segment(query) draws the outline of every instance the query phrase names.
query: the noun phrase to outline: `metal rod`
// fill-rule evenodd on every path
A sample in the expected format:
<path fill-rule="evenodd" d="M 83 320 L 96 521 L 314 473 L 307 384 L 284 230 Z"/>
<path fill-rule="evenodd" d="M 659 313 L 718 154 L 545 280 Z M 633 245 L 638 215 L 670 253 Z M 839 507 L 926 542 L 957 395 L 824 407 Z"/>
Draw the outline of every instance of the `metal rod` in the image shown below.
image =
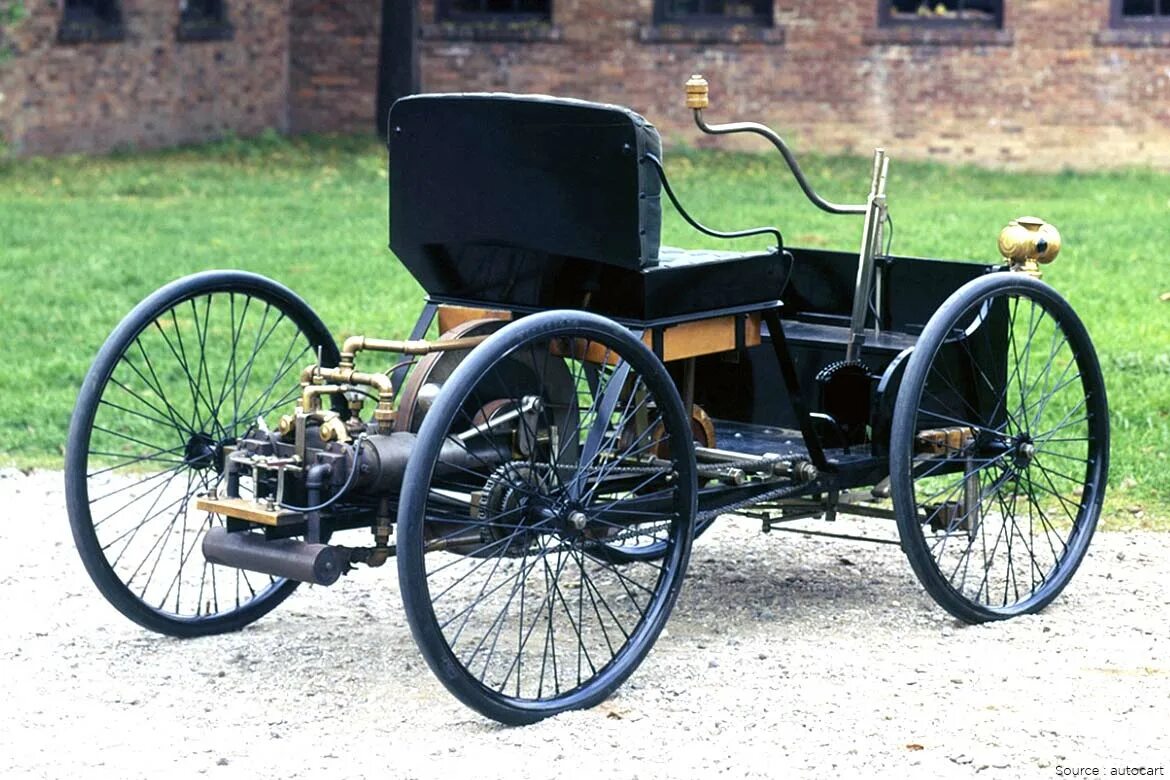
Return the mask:
<path fill-rule="evenodd" d="M 875 260 L 885 207 L 885 185 L 889 162 L 883 149 L 876 149 L 874 153 L 870 195 L 866 207 L 850 325 L 850 331 L 847 344 L 846 360 L 855 360 L 859 357 L 865 338 L 864 334 L 873 284 Z"/>
<path fill-rule="evenodd" d="M 778 248 L 783 246 L 782 235 L 778 229 L 773 227 L 763 227 L 734 231 L 721 231 L 710 228 L 697 221 L 682 205 L 673 190 L 666 176 L 664 167 L 660 159 L 654 155 L 647 153 L 644 158 L 648 160 L 656 167 L 659 178 L 668 197 L 679 214 L 690 225 L 701 232 L 714 237 L 726 239 L 748 237 L 756 235 L 771 234 L 776 238 Z"/>
<path fill-rule="evenodd" d="M 892 510 L 853 504 L 839 503 L 835 506 L 837 514 L 859 516 L 890 520 L 896 519 L 896 514 Z M 827 508 L 823 502 L 799 501 L 778 503 L 774 506 L 784 511 L 796 510 L 801 511 L 815 511 L 819 513 L 825 512 Z M 765 504 L 760 504 L 760 508 L 772 508 Z M 779 518 L 776 520 L 786 520 L 790 518 Z"/>
<path fill-rule="evenodd" d="M 827 470 L 829 467 L 820 438 L 804 400 L 794 360 L 788 346 L 781 321 L 776 310 L 772 309 L 762 313 L 771 341 L 774 354 L 780 369 L 791 408 L 799 423 L 801 432 L 809 458 L 818 470 Z"/>
<path fill-rule="evenodd" d="M 780 527 L 773 527 L 769 530 L 800 534 L 804 535 L 865 542 L 894 545 L 900 544 L 899 540 L 891 540 L 847 534 L 843 534 L 813 531 L 803 529 Z"/>
<path fill-rule="evenodd" d="M 473 427 L 454 436 L 458 441 L 465 442 L 477 436 L 481 436 L 491 432 L 494 427 L 518 419 L 521 415 L 541 411 L 543 406 L 540 396 L 525 396 L 521 401 L 520 406 L 497 416 L 493 416 L 485 421 L 482 427 L 473 421 Z"/>
<path fill-rule="evenodd" d="M 683 361 L 682 396 L 684 409 L 689 417 L 693 416 L 696 360 L 693 356 Z"/>
<path fill-rule="evenodd" d="M 802 191 L 813 204 L 822 210 L 832 214 L 866 214 L 869 205 L 839 204 L 823 199 L 812 187 L 785 141 L 767 126 L 753 122 L 742 122 L 708 125 L 702 117 L 702 109 L 694 109 L 695 121 L 700 130 L 708 134 L 716 135 L 746 132 L 757 134 L 769 140 L 781 153 Z"/>

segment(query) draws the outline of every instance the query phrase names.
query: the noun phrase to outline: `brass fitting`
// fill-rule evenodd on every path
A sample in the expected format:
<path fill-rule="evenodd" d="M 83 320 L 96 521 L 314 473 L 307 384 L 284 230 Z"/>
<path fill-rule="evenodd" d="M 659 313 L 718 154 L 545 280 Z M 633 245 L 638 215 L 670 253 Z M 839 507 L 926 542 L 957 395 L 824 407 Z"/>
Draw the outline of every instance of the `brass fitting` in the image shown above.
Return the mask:
<path fill-rule="evenodd" d="M 1057 256 L 1061 248 L 1061 236 L 1054 226 L 1037 217 L 1024 216 L 1012 221 L 1002 229 L 998 239 L 998 249 L 1008 264 L 1011 271 L 1025 273 L 1039 279 L 1042 274 L 1038 264 L 1050 264 Z"/>
<path fill-rule="evenodd" d="M 341 443 L 347 443 L 350 439 L 350 435 L 345 423 L 336 412 L 328 411 L 330 412 L 321 412 L 321 423 L 319 431 L 319 435 L 323 442 L 337 441 Z"/>
<path fill-rule="evenodd" d="M 469 349 L 481 343 L 486 337 L 469 337 L 434 341 L 422 340 L 393 340 L 372 338 L 358 335 L 346 338 L 342 345 L 339 368 L 352 368 L 358 351 L 372 351 L 389 352 L 408 355 L 425 355 L 433 352 Z"/>
<path fill-rule="evenodd" d="M 312 418 L 320 421 L 319 435 L 323 442 L 335 441 L 346 443 L 351 440 L 352 434 L 345 422 L 340 419 L 340 415 L 333 411 L 323 411 L 317 410 L 306 413 L 303 406 L 298 406 L 296 415 L 288 414 L 284 415 L 280 418 L 278 429 L 281 436 L 287 438 L 295 435 L 298 416 L 308 419 Z"/>
<path fill-rule="evenodd" d="M 392 381 L 386 374 L 357 372 L 351 367 L 327 367 L 311 366 L 302 373 L 302 380 L 307 375 L 327 381 L 343 384 L 371 386 L 378 392 L 378 402 L 373 415 L 380 433 L 388 433 L 392 431 L 396 413 L 393 407 L 394 391 Z M 332 392 L 342 392 L 344 388 L 333 386 L 320 386 L 314 385 L 305 389 L 306 394 L 310 389 L 320 387 L 333 387 Z"/>
<path fill-rule="evenodd" d="M 706 79 L 700 74 L 694 74 L 687 81 L 685 86 L 686 100 L 686 108 L 698 110 L 709 108 L 709 85 Z"/>
<path fill-rule="evenodd" d="M 390 512 L 390 500 L 384 497 L 379 502 L 375 523 L 373 530 L 375 546 L 371 551 L 365 563 L 371 567 L 377 567 L 383 565 L 394 552 L 394 548 L 389 543 L 392 532 L 392 518 Z"/>
<path fill-rule="evenodd" d="M 324 385 L 302 384 L 302 394 L 299 406 L 304 412 L 309 413 L 319 411 L 321 407 L 320 400 L 320 396 L 343 392 L 344 388 L 334 385 Z"/>

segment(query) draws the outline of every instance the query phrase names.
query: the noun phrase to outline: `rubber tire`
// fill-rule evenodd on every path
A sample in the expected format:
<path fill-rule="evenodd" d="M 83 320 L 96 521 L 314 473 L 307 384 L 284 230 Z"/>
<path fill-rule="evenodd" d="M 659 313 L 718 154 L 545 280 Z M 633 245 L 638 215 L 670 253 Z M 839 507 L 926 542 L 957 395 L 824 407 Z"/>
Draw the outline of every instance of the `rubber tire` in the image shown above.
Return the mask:
<path fill-rule="evenodd" d="M 1085 327 L 1070 305 L 1050 285 L 1020 273 L 994 272 L 966 283 L 945 300 L 926 325 L 912 353 L 898 391 L 891 430 L 890 452 L 891 490 L 901 545 L 915 574 L 931 597 L 950 614 L 967 623 L 976 624 L 1038 612 L 1051 603 L 1071 580 L 1087 551 L 1103 504 L 1108 472 L 1109 450 L 1109 426 L 1107 398 L 1099 361 Z M 1051 314 L 1062 327 L 1076 356 L 1086 395 L 1097 394 L 1095 412 L 1088 429 L 1096 442 L 1098 457 L 1089 468 L 1074 536 L 1068 542 L 1068 549 L 1058 565 L 1058 576 L 1034 592 L 1031 597 L 1008 608 L 994 608 L 972 601 L 954 589 L 938 567 L 920 529 L 911 471 L 914 451 L 915 423 L 925 382 L 937 352 L 951 332 L 957 319 L 970 307 L 999 294 L 1019 294 L 1049 304 Z"/>
<path fill-rule="evenodd" d="M 449 424 L 480 377 L 514 347 L 528 341 L 568 330 L 577 335 L 611 338 L 623 350 L 630 366 L 641 374 L 649 388 L 671 407 L 665 413 L 675 419 L 667 424 L 680 435 L 691 430 L 678 393 L 664 366 L 647 347 L 627 330 L 605 318 L 591 313 L 555 310 L 532 315 L 507 325 L 474 349 L 449 378 L 426 416 L 405 474 L 397 519 L 398 535 L 397 561 L 400 589 L 412 634 L 425 660 L 443 685 L 461 702 L 489 718 L 510 725 L 530 724 L 567 710 L 590 708 L 607 698 L 640 665 L 665 624 L 680 591 L 690 553 L 697 502 L 694 448 L 677 457 L 678 484 L 690 486 L 688 527 L 677 542 L 676 569 L 669 582 L 668 590 L 653 608 L 654 614 L 639 624 L 632 639 L 599 674 L 568 695 L 551 699 L 515 699 L 489 690 L 467 672 L 446 643 L 441 627 L 436 623 L 428 587 L 424 556 L 423 516 L 433 468 Z"/>
<path fill-rule="evenodd" d="M 280 579 L 240 608 L 208 617 L 180 618 L 144 603 L 120 579 L 101 550 L 90 512 L 87 479 L 87 455 L 96 411 L 107 383 L 127 347 L 160 315 L 188 299 L 209 293 L 232 292 L 248 295 L 279 307 L 320 348 L 324 365 L 336 365 L 340 353 L 326 326 L 303 299 L 281 284 L 261 276 L 243 271 L 219 270 L 194 274 L 167 284 L 139 303 L 118 325 L 104 343 L 83 382 L 71 420 L 66 446 L 64 478 L 66 501 L 73 538 L 86 570 L 103 596 L 123 615 L 146 629 L 181 639 L 237 631 L 273 610 L 295 590 L 299 582 Z"/>

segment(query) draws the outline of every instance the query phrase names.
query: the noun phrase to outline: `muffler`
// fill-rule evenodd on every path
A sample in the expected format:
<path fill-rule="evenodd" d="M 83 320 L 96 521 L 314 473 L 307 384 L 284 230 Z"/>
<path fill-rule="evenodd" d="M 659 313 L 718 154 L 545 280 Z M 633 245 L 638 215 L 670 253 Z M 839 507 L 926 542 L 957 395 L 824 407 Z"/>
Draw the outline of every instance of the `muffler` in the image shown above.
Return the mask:
<path fill-rule="evenodd" d="M 260 532 L 229 532 L 225 527 L 213 527 L 205 535 L 202 544 L 202 551 L 208 562 L 324 586 L 332 585 L 350 566 L 350 552 L 348 548 L 323 544 L 311 544 L 295 539 L 268 539 Z"/>

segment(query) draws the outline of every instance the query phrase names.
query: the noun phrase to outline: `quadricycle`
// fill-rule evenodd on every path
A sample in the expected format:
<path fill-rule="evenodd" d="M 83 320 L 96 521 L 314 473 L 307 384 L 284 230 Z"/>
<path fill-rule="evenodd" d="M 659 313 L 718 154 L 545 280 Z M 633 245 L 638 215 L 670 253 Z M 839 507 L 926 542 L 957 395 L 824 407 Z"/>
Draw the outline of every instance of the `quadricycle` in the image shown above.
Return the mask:
<path fill-rule="evenodd" d="M 1105 386 L 1090 337 L 1073 309 L 1039 274 L 1061 249 L 1059 232 L 1038 218 L 1015 218 L 998 236 L 1003 262 L 989 264 L 891 255 L 888 248 L 887 156 L 875 150 L 868 196 L 851 205 L 829 202 L 815 191 L 783 138 L 758 123 L 707 124 L 708 84 L 696 75 L 686 84 L 686 103 L 704 134 L 755 133 L 774 145 L 814 207 L 861 222 L 858 252 L 788 247 L 776 227 L 717 232 L 690 215 L 670 185 L 660 135 L 642 116 L 619 106 L 541 96 L 501 94 L 424 94 L 398 100 L 389 114 L 391 250 L 427 293 L 416 323 L 405 340 L 355 334 L 338 343 L 302 298 L 276 282 L 242 271 L 210 271 L 171 282 L 147 298 L 119 324 L 100 351 L 81 389 L 67 442 L 66 483 L 70 523 L 85 566 L 102 594 L 127 617 L 153 631 L 185 638 L 237 630 L 271 612 L 303 582 L 330 587 L 352 568 L 395 562 L 406 617 L 421 653 L 451 694 L 489 718 L 517 725 L 603 701 L 640 665 L 666 623 L 683 583 L 693 541 L 725 514 L 756 519 L 766 531 L 800 519 L 860 516 L 891 520 L 913 571 L 937 604 L 964 622 L 997 620 L 1040 610 L 1062 592 L 1084 556 L 1100 514 L 1108 470 L 1109 428 Z M 765 251 L 684 250 L 660 245 L 664 198 L 696 230 L 713 237 L 764 236 Z M 356 307 L 364 280 L 352 278 Z"/>

